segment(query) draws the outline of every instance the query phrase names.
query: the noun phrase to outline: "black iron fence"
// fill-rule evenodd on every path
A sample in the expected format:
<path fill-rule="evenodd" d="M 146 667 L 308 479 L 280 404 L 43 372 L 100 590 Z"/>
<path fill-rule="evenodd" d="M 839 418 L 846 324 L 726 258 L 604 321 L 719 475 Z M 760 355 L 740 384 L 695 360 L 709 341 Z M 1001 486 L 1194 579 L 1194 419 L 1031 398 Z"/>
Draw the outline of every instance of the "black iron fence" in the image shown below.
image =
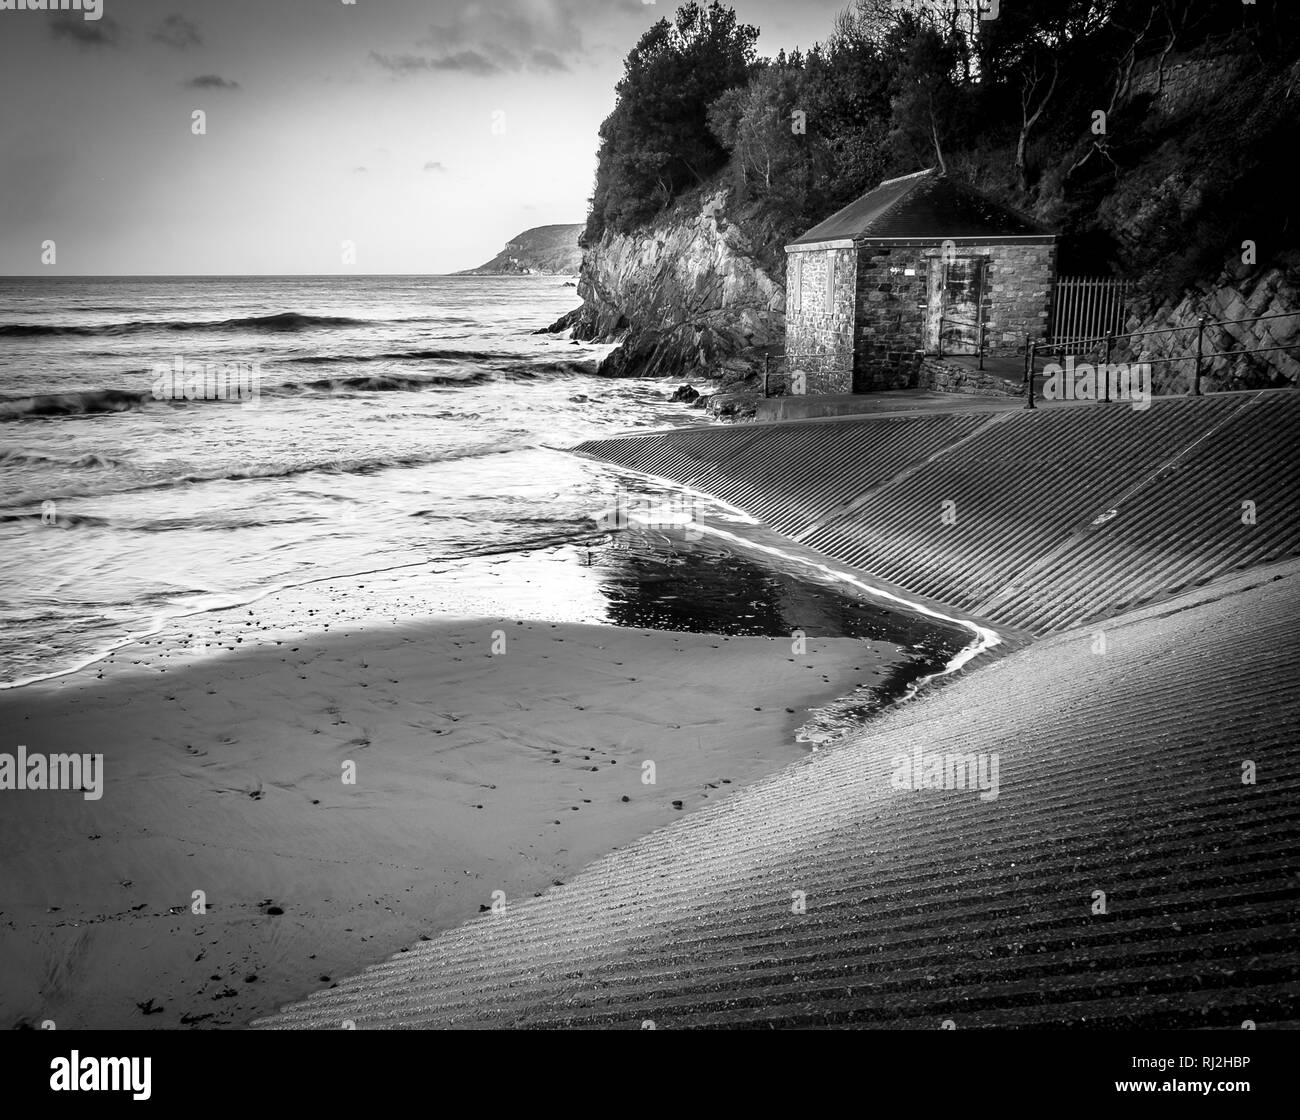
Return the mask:
<path fill-rule="evenodd" d="M 1074 345 L 1081 341 L 1122 331 L 1133 286 L 1130 282 L 1113 278 L 1093 277 L 1059 277 L 1053 299 L 1050 343 L 1054 345 Z"/>
<path fill-rule="evenodd" d="M 1285 318 L 1296 318 L 1297 312 L 1281 312 L 1230 320 L 1213 320 L 1203 314 L 1194 327 L 1185 326 L 1152 329 L 1138 332 L 1112 331 L 1094 337 L 1036 342 L 1026 338 L 1025 373 L 1027 408 L 1035 407 L 1034 379 L 1038 372 L 1038 361 L 1055 359 L 1062 364 L 1068 356 L 1092 358 L 1109 367 L 1116 352 L 1129 354 L 1125 361 L 1145 366 L 1184 363 L 1188 365 L 1188 396 L 1199 396 L 1206 361 L 1221 357 L 1237 357 L 1281 351 L 1300 352 L 1300 345 L 1292 344 L 1207 350 L 1207 333 L 1218 328 Z M 1194 328 L 1196 335 L 1195 346 L 1184 353 L 1155 357 L 1142 356 L 1137 340 L 1149 337 L 1190 333 Z M 1109 400 L 1110 380 L 1104 377 L 1099 379 L 1100 400 Z"/>

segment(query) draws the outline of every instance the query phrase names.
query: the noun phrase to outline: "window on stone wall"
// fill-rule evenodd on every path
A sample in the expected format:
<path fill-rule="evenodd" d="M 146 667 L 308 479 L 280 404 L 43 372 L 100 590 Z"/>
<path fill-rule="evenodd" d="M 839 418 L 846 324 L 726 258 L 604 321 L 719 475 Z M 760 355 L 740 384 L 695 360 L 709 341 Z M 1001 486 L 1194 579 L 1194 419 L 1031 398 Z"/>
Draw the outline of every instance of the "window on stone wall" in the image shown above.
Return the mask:
<path fill-rule="evenodd" d="M 835 290 L 835 268 L 836 254 L 835 250 L 829 250 L 826 257 L 826 301 L 828 314 L 833 314 L 834 310 Z"/>
<path fill-rule="evenodd" d="M 790 285 L 792 294 L 792 304 L 794 312 L 799 312 L 801 308 L 802 266 L 802 254 L 796 254 L 791 257 L 788 281 Z"/>

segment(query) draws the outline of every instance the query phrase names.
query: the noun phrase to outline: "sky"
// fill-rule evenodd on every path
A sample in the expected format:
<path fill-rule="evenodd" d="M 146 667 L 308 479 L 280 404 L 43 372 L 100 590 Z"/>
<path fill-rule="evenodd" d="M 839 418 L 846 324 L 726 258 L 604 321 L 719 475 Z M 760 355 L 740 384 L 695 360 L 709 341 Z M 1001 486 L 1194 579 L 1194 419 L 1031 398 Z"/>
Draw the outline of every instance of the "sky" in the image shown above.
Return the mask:
<path fill-rule="evenodd" d="M 519 232 L 538 225 L 583 222 L 594 176 L 598 126 L 611 109 L 624 58 L 646 28 L 675 13 L 676 3 L 611 0 L 103 0 L 96 20 L 92 11 L 29 11 L 26 5 L 60 0 L 0 0 L 0 275 L 129 275 L 443 273 L 482 265 Z M 759 26 L 761 55 L 825 40 L 843 0 L 732 0 L 741 21 Z"/>

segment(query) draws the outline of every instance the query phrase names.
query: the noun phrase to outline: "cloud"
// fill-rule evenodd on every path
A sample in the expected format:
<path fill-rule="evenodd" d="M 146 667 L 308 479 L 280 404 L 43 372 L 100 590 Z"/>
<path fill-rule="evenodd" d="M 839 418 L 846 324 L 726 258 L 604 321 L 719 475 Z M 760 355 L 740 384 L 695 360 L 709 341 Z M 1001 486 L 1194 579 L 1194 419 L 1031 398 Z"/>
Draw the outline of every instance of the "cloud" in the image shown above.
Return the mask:
<path fill-rule="evenodd" d="M 240 88 L 239 83 L 214 74 L 206 74 L 191 79 L 185 83 L 186 88 L 220 90 L 235 90 Z"/>
<path fill-rule="evenodd" d="M 354 173 L 364 173 L 368 171 L 368 167 L 361 165 L 357 165 L 352 169 Z"/>
<path fill-rule="evenodd" d="M 118 46 L 121 38 L 121 26 L 108 16 L 96 21 L 86 21 L 79 14 L 75 16 L 61 16 L 49 24 L 53 38 L 67 40 L 86 47 Z"/>
<path fill-rule="evenodd" d="M 371 58 L 398 77 L 443 70 L 481 76 L 528 71 L 546 73 L 567 72 L 584 51 L 583 26 L 590 23 L 594 0 L 481 0 L 462 4 L 432 24 L 428 34 L 417 41 L 418 53 L 384 54 L 372 51 Z M 603 14 L 611 8 L 621 15 L 644 19 L 647 8 L 638 0 L 598 0 Z"/>
<path fill-rule="evenodd" d="M 179 50 L 185 50 L 201 44 L 203 40 L 197 26 L 180 14 L 172 14 L 163 19 L 152 35 L 153 39 Z"/>
<path fill-rule="evenodd" d="M 446 166 L 440 162 L 436 161 L 429 161 L 424 164 L 423 169 L 426 172 L 447 172 Z"/>
<path fill-rule="evenodd" d="M 535 49 L 530 53 L 529 60 L 531 68 L 540 71 L 567 71 L 571 68 L 566 62 L 553 52 L 545 49 Z"/>
<path fill-rule="evenodd" d="M 519 54 L 535 48 L 562 53 L 581 50 L 582 40 L 580 10 L 588 5 L 579 0 L 533 0 L 527 4 L 515 0 L 478 0 L 477 3 L 459 5 L 441 21 L 433 23 L 429 36 L 418 42 L 423 46 L 459 48 L 474 47 L 480 50 L 501 49 Z"/>
<path fill-rule="evenodd" d="M 446 71 L 468 73 L 482 76 L 501 72 L 502 67 L 477 51 L 468 50 L 438 57 L 410 54 L 386 55 L 371 51 L 371 58 L 390 73 L 402 77 L 421 72 Z"/>

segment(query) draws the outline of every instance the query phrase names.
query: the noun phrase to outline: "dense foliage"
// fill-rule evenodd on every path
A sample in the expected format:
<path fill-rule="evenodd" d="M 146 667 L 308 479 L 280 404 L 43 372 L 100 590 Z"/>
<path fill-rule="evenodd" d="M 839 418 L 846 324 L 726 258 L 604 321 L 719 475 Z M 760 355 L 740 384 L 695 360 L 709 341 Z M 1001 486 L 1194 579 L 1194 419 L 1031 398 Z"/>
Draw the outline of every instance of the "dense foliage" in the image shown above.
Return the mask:
<path fill-rule="evenodd" d="M 755 57 L 756 32 L 715 0 L 706 8 L 691 2 L 649 30 L 629 55 L 614 110 L 601 127 L 597 177 L 585 237 L 637 228 L 686 191 L 725 175 L 734 187 L 735 207 L 779 243 L 891 176 L 939 165 L 1065 232 L 1066 265 L 1092 270 L 1111 268 L 1175 285 L 1210 263 L 1202 258 L 1244 234 L 1278 249 L 1296 244 L 1282 192 L 1267 190 L 1267 179 L 1286 167 L 1298 140 L 1300 5 L 1287 0 L 1033 0 L 858 0 L 839 17 L 825 42 L 771 58 Z M 1175 60 L 1232 56 L 1244 65 L 1214 123 L 1148 112 L 1153 94 Z M 1150 207 L 1152 185 L 1184 172 L 1193 158 L 1218 170 L 1211 187 L 1153 201 L 1169 212 L 1133 226 L 1110 203 L 1129 194 L 1133 208 Z M 1135 95 L 1137 77 L 1145 78 L 1147 94 Z"/>
<path fill-rule="evenodd" d="M 587 231 L 598 235 L 605 227 L 628 230 L 647 219 L 691 185 L 702 183 L 727 161 L 727 153 L 706 125 L 707 107 L 730 88 L 743 87 L 755 60 L 756 28 L 738 23 L 734 12 L 715 1 L 706 8 L 693 1 L 680 8 L 673 24 L 662 18 L 644 34 L 625 61 L 625 74 L 616 87 L 617 99 L 614 112 L 601 124 L 597 179 Z"/>

